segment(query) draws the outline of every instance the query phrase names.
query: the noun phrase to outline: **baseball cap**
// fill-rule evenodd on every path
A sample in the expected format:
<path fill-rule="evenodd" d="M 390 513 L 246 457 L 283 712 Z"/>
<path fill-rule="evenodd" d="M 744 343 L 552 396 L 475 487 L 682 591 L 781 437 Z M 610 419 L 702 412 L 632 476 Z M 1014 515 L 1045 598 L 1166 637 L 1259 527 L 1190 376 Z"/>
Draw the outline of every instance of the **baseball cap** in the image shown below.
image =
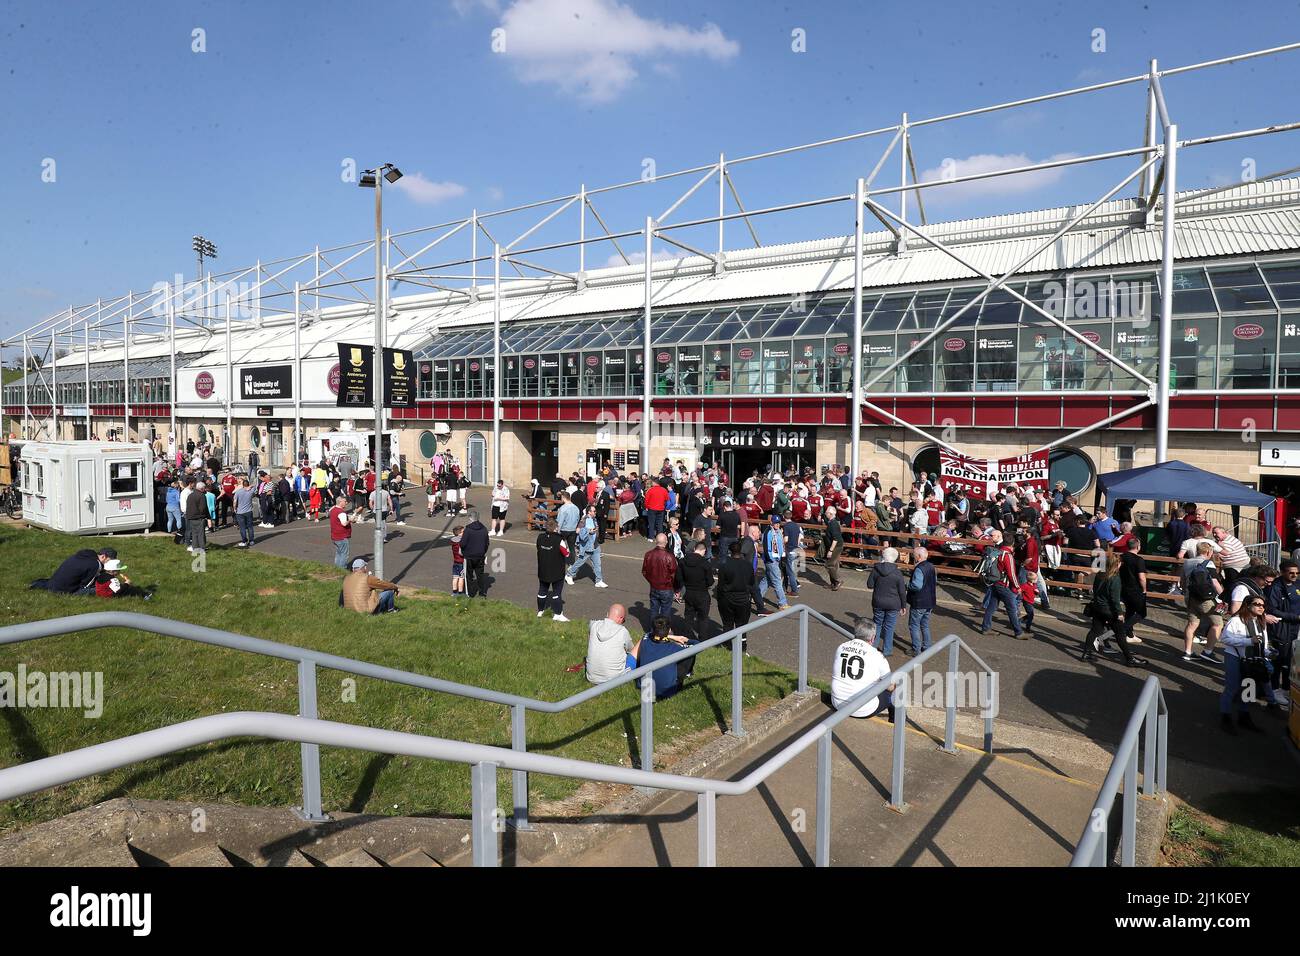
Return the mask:
<path fill-rule="evenodd" d="M 357 558 L 352 562 L 351 567 L 352 571 L 360 570 L 366 567 L 366 561 L 361 558 Z"/>
<path fill-rule="evenodd" d="M 775 514 L 771 516 L 771 524 L 781 524 L 783 520 L 781 516 Z"/>
<path fill-rule="evenodd" d="M 104 571 L 115 572 L 125 571 L 127 568 L 119 559 L 112 559 L 105 562 L 103 566 Z"/>

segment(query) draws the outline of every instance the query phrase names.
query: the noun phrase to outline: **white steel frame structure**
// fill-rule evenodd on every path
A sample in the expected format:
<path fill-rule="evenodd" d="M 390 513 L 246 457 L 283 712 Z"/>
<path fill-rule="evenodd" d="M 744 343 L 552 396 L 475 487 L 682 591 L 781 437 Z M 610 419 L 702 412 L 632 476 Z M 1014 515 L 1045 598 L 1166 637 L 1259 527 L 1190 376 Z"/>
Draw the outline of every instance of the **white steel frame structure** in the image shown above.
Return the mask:
<path fill-rule="evenodd" d="M 1152 60 L 1146 73 L 922 119 L 903 113 L 894 125 L 730 159 L 596 188 L 583 185 L 574 193 L 452 220 L 366 242 L 337 246 L 204 278 L 201 284 L 179 284 L 67 309 L 0 343 L 0 349 L 21 346 L 24 360 L 40 355 L 43 370 L 63 341 L 85 350 L 86 383 L 94 350 L 120 347 L 128 381 L 131 342 L 165 342 L 172 357 L 171 431 L 175 435 L 176 347 L 223 328 L 227 384 L 232 373 L 232 330 L 293 322 L 297 370 L 302 370 L 300 330 L 328 314 L 364 317 L 381 297 L 388 317 L 394 314 L 393 290 L 405 283 L 444 305 L 475 303 L 492 295 L 493 354 L 494 480 L 501 476 L 501 302 L 512 294 L 581 291 L 589 283 L 588 248 L 609 243 L 632 276 L 636 248 L 643 257 L 644 309 L 640 445 L 643 464 L 649 463 L 653 418 L 650 331 L 656 284 L 681 273 L 726 272 L 725 227 L 740 221 L 756 249 L 762 246 L 756 224 L 761 217 L 847 204 L 853 209 L 853 354 L 850 402 L 851 470 L 858 474 L 864 409 L 947 449 L 953 445 L 867 400 L 865 392 L 993 292 L 1004 290 L 1094 354 L 1131 374 L 1142 386 L 1139 404 L 1049 443 L 1052 448 L 1154 405 L 1156 461 L 1167 460 L 1170 398 L 1180 393 L 1169 386 L 1172 294 L 1161 295 L 1159 356 L 1154 377 L 1146 376 L 1006 284 L 1057 239 L 1086 222 L 1102 203 L 1133 187 L 1142 208 L 1142 228 L 1161 228 L 1160 277 L 1167 291 L 1173 280 L 1177 205 L 1222 191 L 1212 188 L 1177 197 L 1177 160 L 1181 150 L 1300 129 L 1300 120 L 1180 140 L 1164 95 L 1167 78 L 1300 50 L 1298 42 L 1163 70 Z M 1145 87 L 1142 143 L 1132 147 L 935 180 L 919 179 L 914 144 L 918 131 L 972 117 L 1133 86 Z M 929 230 L 923 197 L 930 189 L 1088 164 L 1125 161 L 1136 164 L 1097 199 L 1066 217 L 1048 239 L 1001 274 L 987 273 Z M 970 302 L 925 334 L 917 345 L 863 382 L 863 236 L 867 215 L 893 234 L 896 256 L 924 245 L 943 253 L 987 285 Z M 752 208 L 744 206 L 732 172 L 748 164 L 874 139 L 888 138 L 875 166 L 847 192 Z M 634 228 L 612 229 L 595 204 L 609 195 L 689 177 L 692 184 L 656 216 L 647 215 Z M 24 381 L 23 424 L 28 437 L 57 428 L 58 402 L 34 401 Z M 716 186 L 716 211 L 693 219 L 673 221 L 685 203 L 711 183 Z M 525 245 L 527 239 L 576 210 L 577 238 Z M 682 250 L 685 258 L 656 267 L 655 240 Z M 294 389 L 294 449 L 303 444 L 301 388 Z M 898 184 L 878 185 L 876 180 L 897 149 Z M 1071 392 L 1092 396 L 1135 396 L 1132 390 Z M 522 219 L 528 224 L 511 239 L 499 231 Z M 228 387 L 225 410 L 229 448 L 232 399 Z M 1255 179 L 1278 179 L 1300 169 L 1295 166 Z M 364 272 L 366 258 L 373 258 L 383 277 Z M 444 254 L 454 239 L 468 247 L 463 253 Z M 687 240 L 704 231 L 709 250 Z M 916 221 L 909 217 L 909 195 L 915 198 Z M 440 325 L 433 320 L 423 332 L 432 337 Z M 57 370 L 51 362 L 50 386 L 57 385 Z M 897 196 L 897 212 L 883 205 Z M 374 283 L 379 295 L 366 293 L 367 283 Z M 130 419 L 129 387 L 124 417 Z"/>

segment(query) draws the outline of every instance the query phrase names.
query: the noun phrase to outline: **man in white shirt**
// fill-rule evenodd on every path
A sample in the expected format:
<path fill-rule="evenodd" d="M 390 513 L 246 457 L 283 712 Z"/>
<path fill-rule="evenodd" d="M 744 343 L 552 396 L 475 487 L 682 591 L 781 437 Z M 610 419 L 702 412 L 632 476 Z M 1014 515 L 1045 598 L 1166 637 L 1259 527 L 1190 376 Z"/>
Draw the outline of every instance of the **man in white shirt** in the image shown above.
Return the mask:
<path fill-rule="evenodd" d="M 491 528 L 488 536 L 504 536 L 506 528 L 506 520 L 510 497 L 510 490 L 503 480 L 498 480 L 492 492 L 491 501 Z"/>
<path fill-rule="evenodd" d="M 626 609 L 622 604 L 613 604 L 604 620 L 590 622 L 587 654 L 585 664 L 587 680 L 595 685 L 610 680 L 637 666 L 635 645 L 625 625 Z"/>
<path fill-rule="evenodd" d="M 832 705 L 838 708 L 857 694 L 891 673 L 890 665 L 882 653 L 873 646 L 876 635 L 876 626 L 871 620 L 860 620 L 854 630 L 854 638 L 842 643 L 837 649 L 832 672 L 831 687 Z M 892 695 L 895 685 L 891 684 L 881 695 L 864 701 L 851 716 L 859 718 L 869 717 L 885 709 L 892 723 L 894 718 Z"/>
<path fill-rule="evenodd" d="M 864 505 L 869 508 L 873 508 L 876 506 L 878 493 L 875 485 L 868 480 L 865 487 L 861 494 Z"/>

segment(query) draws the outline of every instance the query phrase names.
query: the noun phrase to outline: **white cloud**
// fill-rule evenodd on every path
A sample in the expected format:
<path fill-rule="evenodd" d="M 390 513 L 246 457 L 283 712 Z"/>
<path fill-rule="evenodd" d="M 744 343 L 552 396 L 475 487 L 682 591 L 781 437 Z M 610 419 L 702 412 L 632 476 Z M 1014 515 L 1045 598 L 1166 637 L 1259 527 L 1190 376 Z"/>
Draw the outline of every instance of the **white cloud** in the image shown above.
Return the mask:
<path fill-rule="evenodd" d="M 678 259 L 688 255 L 685 251 L 677 252 L 663 249 L 653 251 L 653 261 L 657 262 Z M 616 252 L 609 256 L 606 262 L 606 266 L 613 267 L 628 265 L 620 254 Z M 627 257 L 632 265 L 644 264 L 645 258 L 644 251 L 629 252 Z"/>
<path fill-rule="evenodd" d="M 963 200 L 980 197 L 1016 195 L 1035 191 L 1059 182 L 1068 167 L 1058 167 L 973 181 L 925 191 L 928 199 L 932 194 L 936 200 Z M 939 181 L 1032 165 L 1043 160 L 1034 160 L 1024 154 L 977 154 L 961 159 L 947 158 L 939 166 L 921 171 L 919 179 L 923 182 Z M 1060 153 L 1049 157 L 1047 161 L 1058 161 L 1076 157 L 1078 153 Z"/>
<path fill-rule="evenodd" d="M 420 172 L 406 174 L 392 186 L 402 191 L 417 203 L 434 204 L 464 195 L 467 190 L 465 186 L 454 182 L 437 182 L 429 180 Z"/>
<path fill-rule="evenodd" d="M 498 186 L 489 186 L 486 190 L 487 197 L 495 202 L 499 202 L 503 200 L 505 195 L 504 190 Z"/>
<path fill-rule="evenodd" d="M 589 104 L 614 101 L 638 76 L 635 61 L 646 57 L 662 71 L 666 57 L 703 56 L 722 63 L 739 55 L 739 43 L 726 37 L 717 25 L 708 22 L 698 29 L 682 24 L 642 18 L 630 5 L 613 0 L 516 0 L 503 12 L 500 23 L 505 32 L 505 55 L 510 58 L 523 82 L 548 84 Z"/>
<path fill-rule="evenodd" d="M 500 0 L 452 0 L 451 4 L 456 13 L 463 18 L 480 9 L 496 14 L 500 9 Z"/>

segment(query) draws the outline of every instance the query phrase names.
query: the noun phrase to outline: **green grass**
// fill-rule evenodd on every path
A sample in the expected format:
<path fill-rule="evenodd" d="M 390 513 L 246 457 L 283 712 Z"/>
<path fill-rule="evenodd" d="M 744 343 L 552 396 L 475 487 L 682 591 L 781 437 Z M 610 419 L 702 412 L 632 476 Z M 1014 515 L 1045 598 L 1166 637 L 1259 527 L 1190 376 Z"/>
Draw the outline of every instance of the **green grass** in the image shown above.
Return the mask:
<path fill-rule="evenodd" d="M 589 686 L 582 674 L 564 671 L 585 656 L 586 623 L 553 624 L 505 601 L 479 601 L 465 611 L 447 594 L 403 594 L 404 613 L 370 618 L 337 608 L 340 574 L 330 566 L 229 549 L 211 549 L 206 574 L 192 573 L 188 554 L 165 537 L 119 537 L 112 540 L 134 584 L 158 586 L 154 600 L 71 598 L 25 589 L 31 579 L 49 575 L 64 557 L 93 540 L 0 524 L 0 625 L 106 609 L 141 611 L 543 700 L 558 700 Z M 78 710 L 0 708 L 0 768 L 205 715 L 241 710 L 297 712 L 296 664 L 119 628 L 0 646 L 0 671 L 15 672 L 21 662 L 31 671 L 101 671 L 104 676 L 104 713 L 89 720 Z M 241 739 L 193 749 L 1 804 L 0 831 L 38 822 L 118 796 L 282 806 L 300 803 L 299 745 Z M 469 769 L 462 765 L 328 748 L 322 751 L 322 786 L 325 809 L 407 815 L 469 813 Z M 357 677 L 354 703 L 343 701 L 344 673 L 322 670 L 317 674 L 321 718 L 509 747 L 510 723 L 507 708 Z M 527 716 L 531 751 L 629 766 L 639 732 L 637 689 L 625 686 L 561 714 Z M 723 729 L 731 708 L 729 652 L 715 648 L 702 654 L 693 679 L 676 697 L 656 705 L 656 753 L 700 731 Z M 795 691 L 795 677 L 781 668 L 750 658 L 745 661 L 745 707 L 768 704 Z M 533 805 L 570 796 L 580 782 L 533 775 Z M 509 799 L 508 775 L 502 772 L 499 789 L 503 807 Z"/>
<path fill-rule="evenodd" d="M 1293 789 L 1270 787 L 1261 790 L 1218 795 L 1203 813 L 1185 806 L 1178 807 L 1171 816 L 1167 834 L 1166 850 L 1171 863 L 1183 866 L 1249 867 L 1300 867 L 1300 818 L 1296 813 L 1300 793 Z"/>

